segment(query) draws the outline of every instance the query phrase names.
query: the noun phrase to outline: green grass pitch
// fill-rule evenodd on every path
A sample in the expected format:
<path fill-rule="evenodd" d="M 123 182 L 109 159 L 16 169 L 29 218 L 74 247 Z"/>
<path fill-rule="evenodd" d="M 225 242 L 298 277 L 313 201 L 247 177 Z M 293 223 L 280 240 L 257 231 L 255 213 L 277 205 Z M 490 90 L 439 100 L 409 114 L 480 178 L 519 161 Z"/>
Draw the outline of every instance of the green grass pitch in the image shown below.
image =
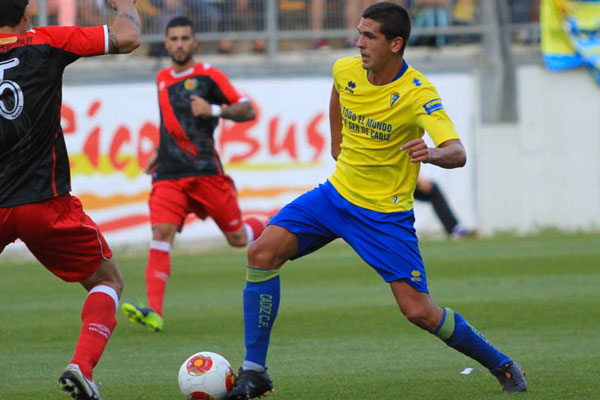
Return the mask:
<path fill-rule="evenodd" d="M 285 265 L 282 274 L 282 301 L 273 333 L 268 361 L 276 392 L 268 397 L 273 400 L 396 399 L 506 399 L 497 381 L 474 361 L 445 346 L 439 339 L 409 324 L 398 310 L 388 286 L 343 243 L 334 243 L 319 252 Z M 519 361 L 528 373 L 529 392 L 515 395 L 518 399 L 600 399 L 600 234 L 570 234 L 548 233 L 531 237 L 500 237 L 459 241 L 422 241 L 421 247 L 428 273 L 429 286 L 436 303 L 456 309 L 505 353 Z M 119 312 L 119 324 L 95 372 L 95 380 L 105 383 L 101 393 L 103 400 L 181 399 L 176 379 L 179 366 L 192 353 L 205 350 L 223 354 L 237 370 L 244 356 L 241 298 L 245 275 L 245 251 L 226 249 L 197 254 L 175 252 L 165 305 L 165 331 L 153 334 L 128 322 Z M 79 313 L 86 293 L 79 285 L 63 283 L 36 263 L 0 258 L 0 400 L 67 398 L 57 390 L 57 378 L 71 357 L 80 327 Z M 116 256 L 127 282 L 122 300 L 133 301 L 144 297 L 145 256 Z M 479 372 L 466 376 L 459 374 L 466 367 L 475 367 Z"/>

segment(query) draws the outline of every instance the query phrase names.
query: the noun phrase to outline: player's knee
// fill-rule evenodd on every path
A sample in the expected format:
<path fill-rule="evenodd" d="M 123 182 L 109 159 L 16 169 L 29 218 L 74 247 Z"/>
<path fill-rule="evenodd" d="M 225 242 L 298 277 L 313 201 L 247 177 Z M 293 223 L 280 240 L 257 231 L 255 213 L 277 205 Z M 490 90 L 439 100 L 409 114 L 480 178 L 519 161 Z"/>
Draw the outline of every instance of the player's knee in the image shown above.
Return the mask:
<path fill-rule="evenodd" d="M 422 329 L 431 330 L 435 329 L 435 326 L 431 326 L 432 324 L 432 317 L 431 313 L 427 307 L 412 307 L 407 309 L 403 309 L 402 311 L 406 318 L 412 323 L 422 328 Z"/>
<path fill-rule="evenodd" d="M 114 289 L 119 297 L 120 297 L 124 287 L 124 280 L 120 271 L 114 259 L 103 260 L 95 272 L 89 277 L 80 283 L 89 291 L 99 285 L 103 285 L 108 286 Z"/>
<path fill-rule="evenodd" d="M 229 244 L 230 245 L 234 247 L 245 247 L 247 243 L 247 239 L 245 235 L 243 234 L 228 234 L 227 233 L 226 238 Z"/>
<path fill-rule="evenodd" d="M 262 245 L 260 241 L 252 242 L 248 248 L 248 264 L 250 267 L 257 268 L 274 269 L 278 267 L 279 265 L 277 258 L 274 252 L 266 246 Z"/>
<path fill-rule="evenodd" d="M 109 275 L 110 286 L 115 290 L 120 298 L 122 292 L 124 288 L 124 279 L 121 273 L 119 268 L 114 259 L 108 261 L 110 270 Z"/>
<path fill-rule="evenodd" d="M 176 225 L 168 224 L 158 224 L 152 227 L 153 240 L 158 241 L 171 242 L 174 236 L 177 229 Z"/>

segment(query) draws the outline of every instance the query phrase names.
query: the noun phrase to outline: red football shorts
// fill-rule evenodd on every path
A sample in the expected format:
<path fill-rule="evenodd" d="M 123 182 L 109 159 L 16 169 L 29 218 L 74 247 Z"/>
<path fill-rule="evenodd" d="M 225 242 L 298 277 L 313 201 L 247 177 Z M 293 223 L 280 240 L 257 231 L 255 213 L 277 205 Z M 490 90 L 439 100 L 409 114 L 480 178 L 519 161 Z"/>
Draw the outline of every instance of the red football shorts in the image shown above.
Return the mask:
<path fill-rule="evenodd" d="M 237 200 L 237 192 L 231 178 L 226 175 L 216 175 L 203 177 L 189 177 L 171 180 L 154 181 L 149 201 L 150 211 L 150 218 L 152 226 L 161 223 L 170 223 L 176 225 L 181 229 L 187 215 L 193 213 L 203 220 L 208 216 L 212 217 L 221 230 L 225 233 L 237 232 L 242 226 L 241 212 Z"/>
<path fill-rule="evenodd" d="M 69 194 L 65 194 L 58 197 L 41 202 L 27 204 L 6 208 L 0 208 L 0 253 L 8 244 L 13 242 L 17 239 L 21 239 L 37 259 L 49 270 L 64 281 L 71 282 L 79 282 L 84 280 L 95 272 L 102 260 L 109 260 L 113 254 L 93 220 L 84 213 L 80 200 Z"/>

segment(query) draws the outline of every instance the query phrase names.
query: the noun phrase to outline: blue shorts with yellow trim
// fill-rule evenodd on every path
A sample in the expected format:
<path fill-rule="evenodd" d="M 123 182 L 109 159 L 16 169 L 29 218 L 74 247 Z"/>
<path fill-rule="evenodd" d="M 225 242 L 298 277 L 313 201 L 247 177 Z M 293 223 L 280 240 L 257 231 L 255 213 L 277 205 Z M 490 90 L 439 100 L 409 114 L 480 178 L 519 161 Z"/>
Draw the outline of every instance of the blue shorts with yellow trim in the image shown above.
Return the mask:
<path fill-rule="evenodd" d="M 405 280 L 418 291 L 428 293 L 426 274 L 418 246 L 418 241 L 414 227 L 414 214 L 412 210 L 388 213 L 377 212 L 354 205 L 341 196 L 329 181 L 327 181 L 310 191 L 300 196 L 279 211 L 279 212 L 268 224 L 280 226 L 297 235 L 298 241 L 298 252 L 292 259 L 298 258 L 311 253 L 337 238 L 343 238 L 360 256 L 363 260 L 376 270 L 386 282 Z"/>

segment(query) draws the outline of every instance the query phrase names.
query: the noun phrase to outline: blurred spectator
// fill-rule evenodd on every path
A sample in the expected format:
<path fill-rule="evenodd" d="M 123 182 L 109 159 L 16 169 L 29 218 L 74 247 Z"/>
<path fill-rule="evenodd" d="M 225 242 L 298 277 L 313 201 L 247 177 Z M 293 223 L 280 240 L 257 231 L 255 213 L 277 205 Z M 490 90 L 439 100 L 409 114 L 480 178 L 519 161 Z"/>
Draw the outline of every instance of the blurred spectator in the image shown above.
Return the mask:
<path fill-rule="evenodd" d="M 344 0 L 344 9 L 345 27 L 349 30 L 356 30 L 363 11 L 369 6 L 379 1 L 377 0 Z M 326 0 L 311 0 L 311 29 L 314 31 L 319 31 L 323 30 L 325 15 L 325 5 Z M 316 41 L 313 47 L 316 49 L 329 48 L 327 40 L 321 38 Z M 353 47 L 356 43 L 356 36 L 352 36 L 346 39 L 346 47 Z M 405 3 L 402 1 L 394 1 L 397 3 Z"/>
<path fill-rule="evenodd" d="M 188 0 L 188 7 L 191 14 L 197 16 L 197 30 L 200 32 L 224 32 L 233 30 L 233 17 L 236 0 Z M 218 45 L 218 52 L 225 54 L 229 54 L 233 52 L 233 45 L 229 40 L 221 39 Z"/>
<path fill-rule="evenodd" d="M 450 0 L 415 0 L 416 14 L 413 20 L 413 28 L 446 28 L 448 25 L 448 10 L 450 7 Z M 408 41 L 414 45 L 424 45 L 440 47 L 444 46 L 446 43 L 446 36 L 441 34 L 434 36 L 414 36 Z"/>
<path fill-rule="evenodd" d="M 236 16 L 241 19 L 246 30 L 260 32 L 264 32 L 265 28 L 265 0 L 237 0 L 236 7 Z M 265 52 L 266 48 L 266 44 L 264 38 L 254 39 L 253 43 L 252 50 L 257 53 Z"/>
<path fill-rule="evenodd" d="M 442 225 L 448 236 L 453 239 L 458 239 L 475 236 L 477 231 L 469 230 L 460 224 L 456 216 L 452 210 L 443 192 L 436 182 L 419 176 L 417 181 L 417 185 L 414 194 L 415 200 L 427 202 L 431 204 L 436 215 Z"/>
<path fill-rule="evenodd" d="M 476 4 L 476 0 L 456 0 L 453 10 L 453 22 L 459 24 L 472 24 L 475 22 Z"/>
<path fill-rule="evenodd" d="M 157 10 L 157 12 L 152 20 L 153 30 L 152 28 L 153 33 L 161 32 L 165 32 L 168 22 L 173 18 L 177 16 L 184 15 L 185 9 L 183 0 L 151 0 L 147 6 L 151 6 Z M 163 42 L 154 42 L 150 44 L 148 55 L 154 57 L 166 57 L 167 55 Z"/>
<path fill-rule="evenodd" d="M 187 0 L 188 8 L 191 14 L 199 17 L 198 22 L 198 31 L 203 32 L 218 32 L 239 31 L 243 29 L 255 31 L 264 31 L 264 22 L 265 0 Z M 218 44 L 218 52 L 225 54 L 230 54 L 234 51 L 232 41 L 225 39 L 221 39 Z M 253 42 L 253 51 L 258 52 L 264 52 L 266 47 L 264 39 L 258 39 Z"/>
<path fill-rule="evenodd" d="M 512 23 L 527 23 L 537 21 L 539 20 L 539 0 L 509 0 L 510 14 Z"/>
<path fill-rule="evenodd" d="M 524 24 L 539 21 L 539 0 L 509 0 L 508 2 L 510 10 L 510 22 L 514 24 Z M 521 30 L 516 33 L 515 38 L 517 41 L 528 44 L 539 41 L 539 36 L 536 32 L 529 30 Z"/>
<path fill-rule="evenodd" d="M 371 5 L 384 0 L 349 0 L 345 0 L 345 8 L 346 28 L 350 30 L 356 30 L 361 18 L 363 11 Z M 399 4 L 411 12 L 413 0 L 385 0 L 388 1 Z M 357 35 L 350 38 L 347 38 L 346 47 L 354 47 L 357 40 Z"/>
<path fill-rule="evenodd" d="M 472 25 L 476 23 L 478 8 L 478 0 L 456 0 L 452 12 L 452 24 L 459 25 Z M 476 34 L 462 34 L 453 37 L 452 39 L 453 43 L 461 43 L 461 44 L 478 42 L 480 36 Z"/>
<path fill-rule="evenodd" d="M 316 32 L 319 32 L 323 30 L 325 15 L 325 0 L 311 0 L 310 15 L 311 13 L 311 29 Z M 329 48 L 327 40 L 320 38 L 315 41 L 313 47 L 316 49 L 327 49 Z"/>
<path fill-rule="evenodd" d="M 77 4 L 76 0 L 47 0 L 47 5 L 48 15 L 56 15 L 58 25 L 65 26 L 73 26 L 76 24 L 77 12 Z M 30 3 L 35 15 L 39 10 L 39 5 L 37 0 L 31 0 Z"/>
<path fill-rule="evenodd" d="M 362 13 L 366 8 L 375 3 L 379 1 L 375 0 L 345 0 L 345 12 L 346 28 L 349 30 L 353 30 L 355 31 L 360 21 Z M 356 43 L 357 39 L 356 35 L 346 39 L 346 47 L 354 47 Z"/>

